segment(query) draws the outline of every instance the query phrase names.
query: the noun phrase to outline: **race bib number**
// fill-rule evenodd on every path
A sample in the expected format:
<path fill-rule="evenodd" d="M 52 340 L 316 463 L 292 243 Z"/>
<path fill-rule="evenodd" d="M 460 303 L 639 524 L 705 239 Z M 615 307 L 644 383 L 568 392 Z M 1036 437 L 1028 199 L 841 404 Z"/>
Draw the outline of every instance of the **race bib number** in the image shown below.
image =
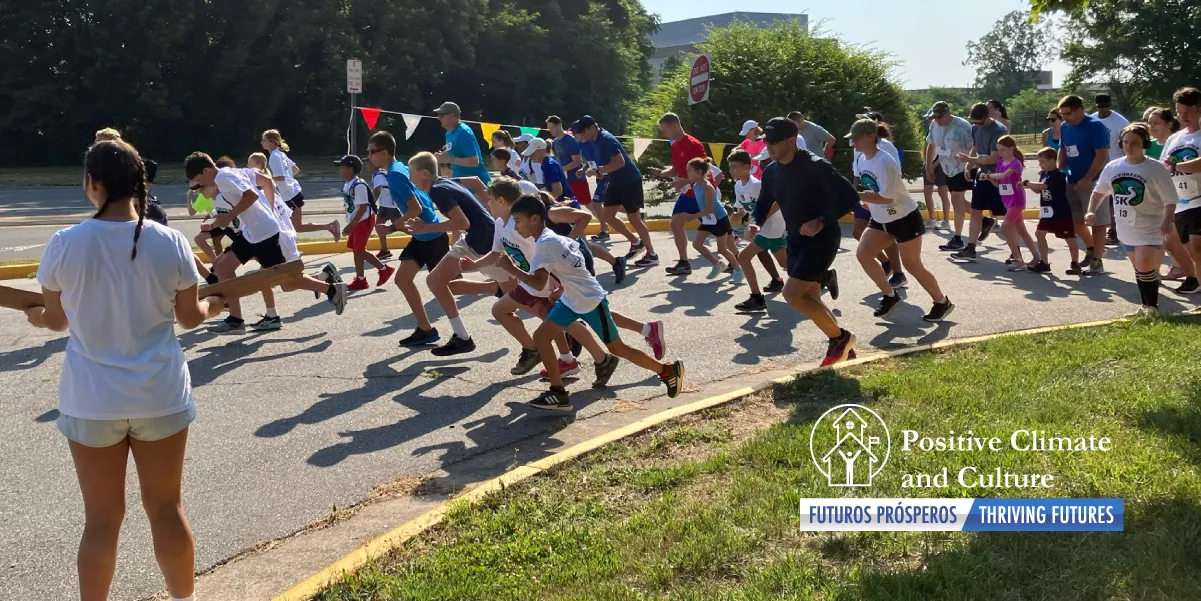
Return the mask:
<path fill-rule="evenodd" d="M 888 215 L 890 216 L 894 216 L 897 214 L 897 210 L 894 208 L 890 207 L 886 209 Z"/>
<path fill-rule="evenodd" d="M 1135 222 L 1135 212 L 1127 207 L 1115 207 L 1116 217 L 1124 222 L 1131 223 Z"/>
<path fill-rule="evenodd" d="M 1040 218 L 1046 219 L 1047 218 L 1052 218 L 1054 215 L 1053 206 L 1040 206 Z"/>
<path fill-rule="evenodd" d="M 1173 182 L 1177 190 L 1178 198 L 1183 201 L 1188 201 L 1197 198 L 1201 193 L 1201 181 L 1196 174 L 1179 174 L 1172 177 Z"/>
<path fill-rule="evenodd" d="M 704 216 L 700 219 L 701 224 L 706 225 L 715 225 L 717 221 L 716 217 L 711 214 L 710 215 Z"/>
<path fill-rule="evenodd" d="M 1070 145 L 1065 147 L 1066 156 L 1074 158 L 1079 156 L 1079 151 L 1077 146 L 1073 145 Z"/>
<path fill-rule="evenodd" d="M 1013 185 L 1009 183 L 1003 183 L 999 185 L 1000 194 L 1007 196 L 1014 195 L 1014 190 Z"/>

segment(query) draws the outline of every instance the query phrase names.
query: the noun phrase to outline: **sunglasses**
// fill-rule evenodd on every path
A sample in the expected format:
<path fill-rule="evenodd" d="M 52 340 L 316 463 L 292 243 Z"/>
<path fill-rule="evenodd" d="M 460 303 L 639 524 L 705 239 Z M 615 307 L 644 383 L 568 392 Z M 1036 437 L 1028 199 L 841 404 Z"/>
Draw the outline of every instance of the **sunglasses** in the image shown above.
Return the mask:
<path fill-rule="evenodd" d="M 202 186 L 199 184 L 192 184 L 188 186 L 191 191 L 196 191 L 200 190 Z"/>
<path fill-rule="evenodd" d="M 376 149 L 369 149 L 368 155 L 370 156 L 380 152 L 382 152 L 386 149 L 378 148 L 374 148 Z"/>
<path fill-rule="evenodd" d="M 1053 117 L 1049 117 L 1045 120 L 1048 122 L 1057 122 L 1061 119 Z"/>

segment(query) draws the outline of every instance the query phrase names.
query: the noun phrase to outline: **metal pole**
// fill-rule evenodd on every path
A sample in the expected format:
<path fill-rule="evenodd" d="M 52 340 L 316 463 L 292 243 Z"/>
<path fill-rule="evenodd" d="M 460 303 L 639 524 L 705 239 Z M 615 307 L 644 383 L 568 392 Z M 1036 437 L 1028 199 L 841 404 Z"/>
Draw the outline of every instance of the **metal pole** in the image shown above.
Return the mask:
<path fill-rule="evenodd" d="M 357 154 L 357 121 L 354 114 L 356 103 L 356 93 L 350 93 L 351 101 L 350 99 L 351 111 L 351 132 L 350 134 L 351 154 Z"/>

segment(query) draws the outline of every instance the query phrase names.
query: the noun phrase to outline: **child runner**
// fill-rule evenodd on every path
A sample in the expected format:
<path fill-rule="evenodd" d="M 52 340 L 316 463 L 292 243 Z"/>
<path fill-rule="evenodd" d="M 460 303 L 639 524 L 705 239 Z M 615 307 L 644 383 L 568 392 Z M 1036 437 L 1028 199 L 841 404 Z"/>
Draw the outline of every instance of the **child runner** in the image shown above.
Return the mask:
<path fill-rule="evenodd" d="M 520 158 L 515 151 L 504 148 L 496 148 L 491 153 L 493 170 L 497 171 L 503 176 L 520 180 L 521 178 L 517 171 L 512 168 L 512 159 L 516 156 L 519 162 Z"/>
<path fill-rule="evenodd" d="M 1079 248 L 1075 233 L 1075 227 L 1071 214 L 1071 207 L 1067 198 L 1067 177 L 1057 166 L 1058 149 L 1046 147 L 1037 152 L 1040 169 L 1040 183 L 1023 182 L 1023 187 L 1040 194 L 1040 219 L 1036 231 L 1040 261 L 1031 264 L 1028 268 L 1033 273 L 1050 273 L 1051 267 L 1048 257 L 1047 235 L 1052 234 L 1066 241 L 1071 257 L 1071 268 L 1069 274 L 1080 275 Z"/>
<path fill-rule="evenodd" d="M 772 279 L 766 291 L 771 292 L 783 290 L 784 284 L 773 261 L 778 261 L 781 266 L 786 266 L 787 260 L 785 251 L 786 241 L 783 217 L 777 204 L 771 210 L 759 233 L 753 236 L 750 242 L 737 256 L 741 269 L 734 275 L 744 274 L 751 289 L 750 299 L 734 306 L 740 312 L 766 311 L 766 301 L 760 288 L 753 264 L 754 257 L 758 256 Z M 728 160 L 734 183 L 736 200 L 740 213 L 754 213 L 760 195 L 761 181 L 751 174 L 753 166 L 749 153 L 740 149 L 731 153 Z"/>
<path fill-rule="evenodd" d="M 876 257 L 890 282 L 890 286 L 895 289 L 907 287 L 908 281 L 901 267 L 901 259 L 896 244 L 888 246 L 881 252 Z M 890 130 L 887 124 L 881 122 L 878 113 L 864 113 L 860 118 L 867 118 L 877 123 L 877 139 L 879 148 L 894 158 L 900 164 L 899 152 L 889 140 Z M 862 202 L 856 204 L 852 211 L 853 220 L 852 235 L 858 242 L 868 227 L 872 214 Z M 853 165 L 857 164 L 862 152 L 855 150 L 854 140 L 850 140 L 853 151 Z M 866 189 L 857 181 L 857 188 L 861 192 Z M 855 177 L 859 177 L 858 172 L 852 172 Z"/>
<path fill-rule="evenodd" d="M 346 183 L 343 189 L 344 203 L 347 215 L 345 228 L 342 233 L 348 237 L 347 248 L 352 250 L 356 276 L 347 289 L 351 291 L 367 290 L 369 286 L 364 274 L 364 262 L 368 262 L 378 270 L 377 288 L 383 286 L 395 271 L 394 267 L 384 265 L 381 260 L 367 251 L 367 243 L 376 224 L 376 216 L 377 208 L 368 184 L 359 175 L 363 167 L 362 159 L 353 155 L 346 155 L 334 164 L 339 168 L 339 173 Z"/>
<path fill-rule="evenodd" d="M 46 306 L 25 311 L 31 326 L 69 333 L 60 382 L 57 427 L 67 439 L 83 498 L 85 522 L 78 552 L 78 578 L 82 600 L 107 600 L 116 565 L 120 527 L 126 508 L 126 461 L 132 452 L 139 477 L 141 503 L 150 522 L 154 551 L 170 597 L 176 601 L 192 601 L 194 586 L 194 538 L 181 504 L 182 482 L 188 428 L 196 413 L 186 359 L 175 333 L 175 325 L 190 329 L 219 314 L 223 305 L 221 298 L 198 299 L 199 276 L 195 270 L 190 246 L 181 233 L 143 219 L 147 201 L 143 162 L 134 149 L 122 140 L 95 143 L 85 155 L 85 195 L 98 210 L 94 217 L 56 233 L 48 243 L 37 274 Z"/>
<path fill-rule="evenodd" d="M 1146 156 L 1145 151 L 1150 148 L 1152 138 L 1145 124 L 1138 123 L 1125 127 L 1120 133 L 1120 142 L 1125 156 L 1112 161 L 1103 169 L 1091 197 L 1085 217 L 1086 225 L 1095 224 L 1095 212 L 1112 193 L 1114 218 L 1120 243 L 1134 267 L 1142 305 L 1133 315 L 1157 314 L 1160 282 L 1159 268 L 1164 258 L 1164 232 L 1173 228 L 1177 195 L 1170 173 L 1163 164 Z"/>
<path fill-rule="evenodd" d="M 500 265 L 521 282 L 534 288 L 548 286 L 552 274 L 563 288 L 563 293 L 535 334 L 536 345 L 547 370 L 550 389 L 527 404 L 538 409 L 570 411 L 572 406 L 560 374 L 552 343 L 565 329 L 581 320 L 585 321 L 598 336 L 613 356 L 630 361 L 658 375 L 667 388 L 669 398 L 677 397 L 684 384 L 684 362 L 661 363 L 643 352 L 627 346 L 621 341 L 618 329 L 610 313 L 605 291 L 587 270 L 577 242 L 557 235 L 546 226 L 546 206 L 538 198 L 522 197 L 512 208 L 515 225 L 520 235 L 535 239 L 534 255 L 526 269 L 516 265 L 508 255 L 501 257 Z"/>
<path fill-rule="evenodd" d="M 388 247 L 388 235 L 399 230 L 401 223 L 401 213 L 392 200 L 388 185 L 386 171 L 378 168 L 373 175 L 371 184 L 373 193 L 379 210 L 375 229 L 380 245 L 380 251 L 375 255 L 380 261 L 390 260 L 393 256 Z"/>
<path fill-rule="evenodd" d="M 954 305 L 942 292 L 936 279 L 921 263 L 921 241 L 925 231 L 923 219 L 916 202 L 908 194 L 899 164 L 893 157 L 878 146 L 878 125 L 868 118 L 853 123 L 850 136 L 857 151 L 854 168 L 863 189 L 859 194 L 861 201 L 866 204 L 871 214 L 869 226 L 859 243 L 856 256 L 866 272 L 883 294 L 880 305 L 874 313 L 874 317 L 883 317 L 902 301 L 875 258 L 886 245 L 897 244 L 903 262 L 934 301 L 934 305 L 924 319 L 931 322 L 939 322 L 953 311 Z"/>
<path fill-rule="evenodd" d="M 584 160 L 580 145 L 570 133 L 565 130 L 563 122 L 560 117 L 552 115 L 546 119 L 547 129 L 554 138 L 553 150 L 555 158 L 561 166 L 566 176 L 572 195 L 581 206 L 592 210 L 593 199 L 585 173 L 584 166 Z"/>
<path fill-rule="evenodd" d="M 611 237 L 608 224 L 605 220 L 602 204 L 606 187 L 606 183 L 598 168 L 595 143 L 583 140 L 568 130 L 569 134 L 578 142 L 585 164 L 584 171 L 586 177 L 590 176 L 594 178 L 595 188 L 592 193 L 593 203 L 588 207 L 601 225 L 601 231 L 590 238 L 591 242 L 598 243 L 609 241 Z"/>
<path fill-rule="evenodd" d="M 687 180 L 699 209 L 696 213 L 688 214 L 689 219 L 700 219 L 700 224 L 693 241 L 693 247 L 703 256 L 713 264 L 708 279 L 716 279 L 729 267 L 738 265 L 738 261 L 733 234 L 727 210 L 721 203 L 716 189 L 708 179 L 711 165 L 708 158 L 695 158 L 688 161 L 685 170 Z M 710 234 L 714 236 L 721 257 L 716 256 L 705 247 L 705 241 Z M 728 259 L 729 263 L 720 258 Z"/>
<path fill-rule="evenodd" d="M 269 165 L 275 183 L 279 188 L 285 203 L 291 211 L 291 222 L 294 230 L 300 233 L 322 231 L 327 231 L 335 237 L 335 242 L 340 241 L 342 232 L 336 220 L 325 225 L 311 224 L 304 223 L 302 215 L 305 202 L 301 186 L 294 177 L 300 173 L 299 167 L 285 154 L 291 150 L 277 129 L 263 131 L 261 138 L 261 145 L 264 151 L 269 153 Z"/>
<path fill-rule="evenodd" d="M 1174 95 L 1177 116 L 1184 128 L 1171 136 L 1165 144 L 1160 160 L 1169 167 L 1177 192 L 1175 222 L 1177 234 L 1193 264 L 1192 274 L 1201 274 L 1201 200 L 1201 90 L 1191 87 L 1179 89 Z M 1197 277 L 1187 277 L 1175 291 L 1180 294 L 1195 294 L 1201 291 Z"/>
<path fill-rule="evenodd" d="M 538 166 L 541 180 L 535 182 L 541 189 L 550 193 L 556 202 L 562 201 L 576 202 L 573 190 L 559 162 L 549 154 L 547 142 L 539 138 L 534 138 L 524 152 L 522 156 L 530 158 L 531 163 Z"/>
<path fill-rule="evenodd" d="M 520 154 L 520 149 L 517 148 L 510 133 L 503 129 L 499 129 L 491 135 L 491 141 L 494 152 L 497 150 L 506 150 L 508 153 L 506 161 L 506 166 L 511 172 L 515 174 L 521 169 L 522 161 Z M 503 173 L 503 169 L 495 169 L 499 171 Z"/>
<path fill-rule="evenodd" d="M 1171 109 L 1156 107 L 1151 107 L 1144 114 L 1144 120 L 1148 125 L 1152 138 L 1152 147 L 1146 151 L 1147 156 L 1157 160 L 1162 160 L 1162 153 L 1164 146 L 1170 137 L 1181 129 L 1181 125 Z M 1170 268 L 1162 279 L 1166 280 L 1177 281 L 1183 280 L 1189 277 L 1196 279 L 1197 275 L 1194 265 L 1174 228 L 1165 235 L 1165 246 L 1170 258 Z"/>
<path fill-rule="evenodd" d="M 1007 270 L 1013 272 L 1027 270 L 1024 260 L 1019 242 L 1024 242 L 1033 254 L 1033 264 L 1040 264 L 1042 260 L 1038 249 L 1025 224 L 1023 213 L 1025 206 L 1025 190 L 1020 185 L 1024 166 L 1023 153 L 1012 136 L 1005 135 L 997 140 L 997 148 L 999 155 L 996 172 L 984 174 L 981 176 L 996 185 L 1006 211 L 1002 228 L 1003 236 L 1010 248 L 1012 261 L 1008 263 Z"/>

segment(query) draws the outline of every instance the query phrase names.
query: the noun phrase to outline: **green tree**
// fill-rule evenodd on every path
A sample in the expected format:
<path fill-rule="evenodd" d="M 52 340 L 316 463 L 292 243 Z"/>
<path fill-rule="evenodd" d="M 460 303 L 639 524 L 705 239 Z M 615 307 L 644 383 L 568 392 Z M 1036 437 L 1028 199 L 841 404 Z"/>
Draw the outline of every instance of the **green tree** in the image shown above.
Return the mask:
<path fill-rule="evenodd" d="M 1054 56 L 1056 41 L 1048 21 L 1032 22 L 1029 13 L 1013 10 L 995 23 L 993 29 L 979 40 L 967 43 L 968 54 L 965 64 L 976 69 L 976 86 L 986 98 L 1008 98 L 1034 85 L 1037 72 Z"/>
<path fill-rule="evenodd" d="M 906 91 L 906 98 L 914 115 L 919 118 L 929 111 L 934 103 L 940 101 L 946 102 L 950 107 L 952 114 L 966 118 L 972 105 L 986 100 L 977 91 L 958 88 L 933 87 L 925 90 Z"/>
<path fill-rule="evenodd" d="M 1020 134 L 1039 133 L 1048 126 L 1045 120 L 1049 111 L 1057 106 L 1059 100 L 1063 94 L 1058 91 L 1042 91 L 1032 88 L 1028 88 L 1005 101 L 1011 123 L 1011 133 Z"/>

